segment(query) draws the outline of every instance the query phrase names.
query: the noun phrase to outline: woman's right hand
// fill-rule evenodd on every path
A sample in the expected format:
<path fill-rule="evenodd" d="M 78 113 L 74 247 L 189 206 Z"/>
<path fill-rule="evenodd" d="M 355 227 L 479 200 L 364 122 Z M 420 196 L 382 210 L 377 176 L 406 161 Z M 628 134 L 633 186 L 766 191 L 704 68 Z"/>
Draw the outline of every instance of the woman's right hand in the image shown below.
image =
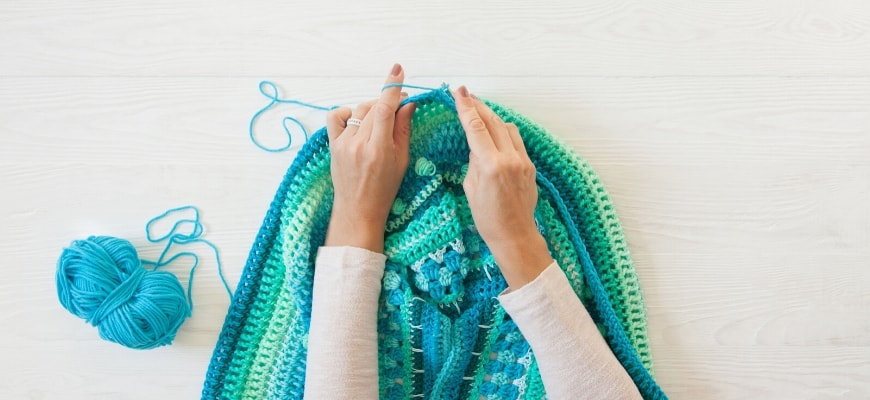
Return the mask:
<path fill-rule="evenodd" d="M 528 155 L 518 129 L 514 124 L 506 123 L 481 101 L 470 95 L 466 87 L 461 86 L 454 93 L 456 108 L 470 147 L 469 166 L 463 185 L 475 224 L 481 236 L 492 252 L 509 286 L 515 290 L 532 281 L 553 262 L 545 241 L 537 229 L 534 218 L 534 211 L 538 196 L 535 178 L 535 168 Z"/>

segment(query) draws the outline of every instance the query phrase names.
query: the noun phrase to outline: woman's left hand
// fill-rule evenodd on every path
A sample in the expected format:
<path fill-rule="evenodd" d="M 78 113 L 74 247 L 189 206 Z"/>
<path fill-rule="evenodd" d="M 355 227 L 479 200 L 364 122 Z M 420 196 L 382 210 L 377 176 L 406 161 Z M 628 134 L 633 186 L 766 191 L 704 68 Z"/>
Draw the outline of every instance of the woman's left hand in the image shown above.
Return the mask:
<path fill-rule="evenodd" d="M 383 90 L 379 99 L 360 104 L 355 110 L 341 108 L 330 111 L 327 117 L 327 128 L 331 157 L 331 174 L 335 192 L 331 218 L 325 242 L 325 246 L 350 246 L 363 248 L 376 252 L 383 252 L 385 226 L 388 215 L 408 166 L 411 118 L 416 106 L 410 103 L 398 108 L 404 95 L 398 85 Z M 396 63 L 386 80 L 386 84 L 403 83 L 404 71 L 400 65 Z M 362 120 L 360 127 L 346 122 L 351 118 Z"/>

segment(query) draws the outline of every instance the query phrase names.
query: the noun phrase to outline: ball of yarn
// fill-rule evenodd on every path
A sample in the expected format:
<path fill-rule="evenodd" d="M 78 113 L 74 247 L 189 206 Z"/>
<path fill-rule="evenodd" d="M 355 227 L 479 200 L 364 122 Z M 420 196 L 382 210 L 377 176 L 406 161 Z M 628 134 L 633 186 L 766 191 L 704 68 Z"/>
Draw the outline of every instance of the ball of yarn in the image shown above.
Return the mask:
<path fill-rule="evenodd" d="M 169 272 L 145 270 L 136 250 L 129 241 L 115 237 L 93 236 L 85 240 L 77 240 L 64 249 L 58 261 L 56 279 L 59 301 L 68 311 L 97 327 L 102 338 L 135 349 L 149 349 L 171 344 L 180 326 L 191 312 L 185 293 L 177 277 Z"/>

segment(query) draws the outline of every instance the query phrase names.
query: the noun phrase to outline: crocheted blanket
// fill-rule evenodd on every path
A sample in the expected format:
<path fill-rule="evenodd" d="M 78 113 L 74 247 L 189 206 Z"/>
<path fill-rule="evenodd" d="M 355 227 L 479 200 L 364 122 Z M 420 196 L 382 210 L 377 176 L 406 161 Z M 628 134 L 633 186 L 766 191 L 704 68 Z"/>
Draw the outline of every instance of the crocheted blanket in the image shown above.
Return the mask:
<path fill-rule="evenodd" d="M 495 297 L 507 287 L 491 254 L 477 233 L 462 188 L 470 152 L 449 91 L 442 88 L 409 98 L 418 104 L 412 122 L 411 163 L 392 208 L 385 234 L 386 266 L 378 312 L 380 390 L 382 399 L 430 398 L 435 399 L 538 399 L 547 398 L 532 350 Z M 268 211 L 252 249 L 219 338 L 205 380 L 202 399 L 299 399 L 303 398 L 315 255 L 324 240 L 332 203 L 329 148 L 325 128 L 311 136 L 289 168 Z M 609 346 L 647 399 L 667 398 L 650 375 L 652 368 L 642 294 L 625 239 L 607 192 L 591 167 L 535 123 L 505 107 L 487 102 L 505 121 L 516 124 L 538 173 L 539 197 L 535 218 L 550 250 L 602 332 Z"/>

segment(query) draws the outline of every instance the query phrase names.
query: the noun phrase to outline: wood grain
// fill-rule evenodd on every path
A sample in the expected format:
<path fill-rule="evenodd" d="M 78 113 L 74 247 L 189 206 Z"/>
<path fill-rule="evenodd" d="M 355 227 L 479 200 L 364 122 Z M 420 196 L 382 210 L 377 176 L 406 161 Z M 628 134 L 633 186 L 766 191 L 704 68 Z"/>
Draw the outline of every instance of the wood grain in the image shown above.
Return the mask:
<path fill-rule="evenodd" d="M 480 1 L 468 2 L 457 0 L 433 3 L 378 1 L 261 2 L 253 3 L 155 0 L 119 3 L 108 0 L 90 1 L 86 3 L 45 0 L 32 2 L 9 2 L 0 6 L 0 54 L 5 54 L 0 76 L 252 76 L 272 75 L 333 77 L 386 69 L 393 60 L 402 60 L 410 69 L 432 75 L 443 73 L 445 64 L 457 73 L 476 76 L 548 76 L 799 75 L 867 75 L 870 58 L 870 4 L 860 0 L 817 1 L 751 0 L 696 2 L 683 0 L 551 2 L 545 7 L 533 2 Z"/>
<path fill-rule="evenodd" d="M 420 77 L 411 71 L 409 80 L 436 87 L 442 79 L 455 85 L 466 84 L 482 96 L 510 106 L 548 128 L 596 165 L 617 163 L 689 165 L 779 161 L 865 163 L 870 144 L 870 78 L 745 78 L 741 77 L 637 78 L 511 78 L 506 86 L 503 78 L 480 78 L 464 76 Z M 243 78 L 208 79 L 176 78 L 0 78 L 0 100 L 5 104 L 0 113 L 0 162 L 99 163 L 184 163 L 199 164 L 219 158 L 236 163 L 260 163 L 265 159 L 277 158 L 252 147 L 247 134 L 251 114 L 269 102 L 257 90 L 259 80 Z M 382 77 L 288 78 L 277 80 L 283 95 L 323 105 L 351 105 L 376 96 Z M 311 132 L 323 126 L 324 113 L 284 105 L 266 113 L 256 126 L 257 135 L 278 144 L 286 140 L 278 122 L 283 115 L 300 116 Z M 299 131 L 293 132 L 298 144 L 305 140 Z M 21 115 L 38 117 L 38 125 Z"/>
<path fill-rule="evenodd" d="M 626 231 L 646 297 L 657 379 L 673 399 L 865 399 L 870 397 L 870 141 L 870 3 L 862 1 L 605 1 L 396 3 L 389 1 L 262 2 L 258 4 L 155 0 L 143 3 L 43 1 L 0 3 L 0 269 L 6 278 L 0 282 L 0 399 L 196 399 L 229 302 L 216 275 L 214 260 L 206 259 L 195 279 L 196 310 L 171 347 L 137 353 L 99 339 L 95 330 L 59 307 L 54 286 L 54 268 L 61 248 L 75 238 L 101 233 L 131 239 L 147 257 L 160 251 L 144 241 L 144 222 L 170 207 L 194 203 L 202 209 L 208 238 L 220 246 L 226 274 L 235 286 L 259 225 L 294 152 L 267 155 L 249 143 L 247 128 L 251 115 L 266 103 L 256 88 L 261 79 L 274 79 L 287 96 L 323 105 L 352 105 L 377 94 L 384 75 L 394 60 L 403 61 L 411 83 L 431 86 L 467 84 L 476 94 L 510 106 L 546 127 L 593 165 L 609 190 Z M 257 125 L 258 136 L 275 145 L 284 140 L 278 121 L 287 113 L 301 118 L 311 130 L 322 126 L 323 113 L 283 106 L 267 113 Z M 186 282 L 188 268 L 176 265 L 172 270 Z M 295 151 L 304 138 L 297 130 Z"/>

